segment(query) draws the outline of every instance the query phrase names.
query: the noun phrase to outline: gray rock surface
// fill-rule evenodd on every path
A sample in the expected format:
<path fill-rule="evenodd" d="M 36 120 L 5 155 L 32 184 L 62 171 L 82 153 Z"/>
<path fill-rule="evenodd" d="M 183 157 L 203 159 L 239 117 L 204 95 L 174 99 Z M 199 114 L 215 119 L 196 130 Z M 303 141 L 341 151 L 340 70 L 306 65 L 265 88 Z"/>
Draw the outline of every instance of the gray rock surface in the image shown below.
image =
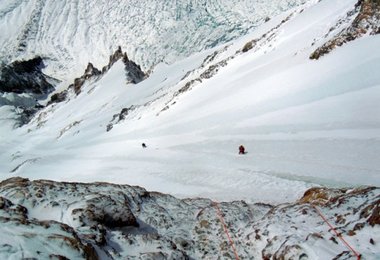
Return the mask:
<path fill-rule="evenodd" d="M 352 189 L 337 189 L 315 188 L 307 191 L 301 200 L 292 204 L 274 206 L 263 204 L 250 205 L 243 201 L 225 202 L 218 203 L 207 199 L 181 199 L 155 192 L 149 192 L 139 187 L 101 183 L 72 183 L 41 180 L 33 181 L 17 177 L 0 182 L 0 231 L 2 235 L 0 242 L 0 258 L 5 259 L 10 257 L 31 258 L 90 259 L 235 259 L 234 252 L 227 235 L 229 235 L 240 259 L 314 259 L 315 254 L 342 259 L 353 254 L 332 233 L 317 213 L 315 206 L 327 216 L 339 232 L 350 240 L 359 251 L 369 259 L 374 259 L 380 253 L 376 246 L 380 239 L 378 233 L 371 231 L 379 229 L 379 217 L 380 189 L 372 187 Z M 332 248 L 325 253 L 326 248 Z"/>

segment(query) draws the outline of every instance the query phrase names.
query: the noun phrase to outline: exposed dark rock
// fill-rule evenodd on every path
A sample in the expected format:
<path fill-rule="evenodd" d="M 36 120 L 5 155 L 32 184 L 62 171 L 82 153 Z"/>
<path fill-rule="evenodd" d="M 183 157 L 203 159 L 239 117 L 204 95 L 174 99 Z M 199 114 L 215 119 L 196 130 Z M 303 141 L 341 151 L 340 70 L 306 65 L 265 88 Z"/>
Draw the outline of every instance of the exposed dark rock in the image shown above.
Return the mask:
<path fill-rule="evenodd" d="M 128 59 L 128 58 L 125 53 L 125 55 L 123 59 L 123 61 L 125 65 L 126 75 L 127 73 L 127 79 L 132 83 L 136 84 L 140 82 L 146 78 L 146 74 L 141 70 L 141 67 L 134 62 Z"/>
<path fill-rule="evenodd" d="M 114 114 L 112 119 L 109 124 L 108 124 L 106 129 L 107 131 L 107 132 L 111 130 L 115 124 L 117 124 L 121 121 L 125 120 L 128 115 L 131 111 L 135 110 L 136 108 L 135 106 L 131 106 L 128 108 L 123 108 L 120 113 L 116 114 Z"/>
<path fill-rule="evenodd" d="M 29 123 L 32 118 L 43 106 L 38 103 L 38 100 L 47 98 L 45 97 L 54 90 L 54 84 L 58 83 L 58 81 L 42 73 L 44 66 L 43 59 L 38 56 L 30 60 L 22 61 L 16 61 L 8 65 L 2 66 L 0 73 L 0 92 L 13 93 L 9 95 L 27 94 L 20 96 L 14 101 L 10 101 L 6 104 L 15 106 L 17 109 L 15 110 L 18 117 L 15 124 L 15 127 Z"/>
<path fill-rule="evenodd" d="M 94 67 L 92 63 L 88 63 L 88 65 L 84 73 L 85 78 L 86 76 L 88 77 L 100 75 L 101 73 L 98 69 Z"/>
<path fill-rule="evenodd" d="M 208 79 L 215 75 L 219 70 L 222 66 L 223 67 L 227 65 L 227 60 L 223 60 L 215 64 L 209 66 L 207 70 L 203 72 L 200 76 L 201 79 Z"/>
<path fill-rule="evenodd" d="M 86 80 L 93 79 L 97 78 L 98 76 L 102 75 L 102 71 L 101 73 L 97 68 L 95 68 L 91 62 L 89 62 L 86 69 L 85 69 L 84 73 L 81 77 L 77 78 L 74 79 L 74 83 L 69 86 L 69 88 L 73 88 L 76 94 L 78 95 L 81 91 L 81 89 Z M 65 95 L 66 98 L 66 94 L 64 94 L 58 93 L 62 96 Z"/>
<path fill-rule="evenodd" d="M 0 197 L 0 209 L 8 209 L 13 206 L 13 203 L 10 201 L 2 197 Z"/>
<path fill-rule="evenodd" d="M 19 106 L 17 107 L 18 115 L 19 116 L 18 121 L 15 125 L 17 128 L 17 126 L 21 126 L 29 123 L 30 121 L 34 116 L 43 106 L 42 106 L 38 104 L 32 107 Z"/>
<path fill-rule="evenodd" d="M 68 92 L 66 91 L 68 90 L 65 90 L 59 93 L 56 93 L 51 96 L 49 101 L 48 101 L 47 105 L 49 105 L 53 103 L 59 103 L 65 101 L 67 97 Z"/>
<path fill-rule="evenodd" d="M 317 187 L 319 188 L 311 188 L 306 191 L 303 196 L 300 200 L 301 203 L 308 203 L 316 205 L 324 205 L 332 201 L 336 200 L 339 196 L 339 195 L 343 195 L 345 192 L 345 190 L 335 189 L 321 188 Z"/>
<path fill-rule="evenodd" d="M 197 78 L 198 79 L 191 80 L 187 82 L 186 83 L 186 84 L 175 93 L 174 96 L 177 96 L 191 89 L 191 87 L 197 83 L 201 83 L 202 81 L 201 79 Z"/>
<path fill-rule="evenodd" d="M 262 253 L 262 259 L 300 259 L 304 258 L 307 259 L 308 251 L 303 248 L 303 243 L 293 242 L 303 240 L 303 236 L 299 237 L 298 233 L 300 228 L 304 228 L 310 224 L 314 230 L 318 225 L 322 228 L 319 233 L 313 232 L 306 237 L 306 241 L 311 240 L 321 240 L 332 243 L 336 245 L 341 245 L 339 238 L 331 233 L 325 231 L 328 225 L 321 216 L 320 212 L 328 219 L 340 234 L 340 236 L 347 236 L 358 237 L 360 232 L 369 232 L 362 229 L 365 227 L 369 228 L 374 223 L 370 221 L 372 216 L 379 216 L 376 207 L 378 203 L 379 188 L 371 187 L 361 187 L 363 188 L 345 189 L 313 188 L 306 191 L 303 197 L 299 200 L 298 204 L 279 205 L 270 210 L 262 220 L 258 224 L 254 224 L 255 229 L 265 230 L 262 234 L 269 237 Z M 342 255 L 338 250 L 336 260 L 341 256 L 351 256 L 351 252 L 346 252 Z M 252 233 L 248 236 L 252 238 L 258 233 Z M 304 219 L 297 224 L 297 218 Z M 316 216 L 316 220 L 310 220 Z M 328 240 L 324 238 L 328 234 Z M 319 213 L 315 208 L 319 208 Z M 276 230 L 272 229 L 277 226 Z M 290 231 L 297 230 L 297 232 Z"/>
<path fill-rule="evenodd" d="M 244 45 L 244 46 L 242 50 L 242 52 L 246 52 L 253 48 L 255 43 L 255 41 L 253 40 L 248 42 Z"/>
<path fill-rule="evenodd" d="M 128 108 L 123 108 L 119 114 L 119 121 L 124 120 L 130 111 L 134 109 L 134 107 L 132 106 Z"/>
<path fill-rule="evenodd" d="M 146 78 L 146 74 L 142 71 L 140 66 L 138 65 L 133 61 L 129 59 L 127 53 L 123 52 L 120 46 L 117 49 L 114 54 L 110 55 L 109 62 L 108 66 L 103 67 L 102 72 L 103 73 L 109 70 L 112 66 L 116 62 L 121 59 L 125 65 L 127 80 L 132 83 L 136 84 L 140 82 Z"/>
<path fill-rule="evenodd" d="M 110 55 L 109 59 L 109 63 L 105 66 L 102 69 L 102 74 L 103 74 L 109 70 L 112 66 L 114 64 L 119 60 L 123 58 L 128 60 L 127 54 L 122 52 L 122 49 L 120 45 L 117 50 L 111 55 Z"/>
<path fill-rule="evenodd" d="M 41 70 L 44 66 L 43 61 L 41 57 L 38 56 L 33 59 L 24 61 L 15 61 L 12 65 L 15 72 L 19 74 L 25 73 L 29 73 L 41 71 Z"/>
<path fill-rule="evenodd" d="M 372 212 L 368 220 L 368 222 L 371 226 L 380 225 L 380 200 L 373 204 L 373 207 Z"/>
<path fill-rule="evenodd" d="M 96 225 L 100 223 L 110 228 L 121 227 L 138 227 L 139 225 L 136 219 L 127 203 L 123 203 L 114 200 L 110 197 L 106 196 L 102 196 L 95 199 L 90 200 L 86 201 L 86 207 L 82 210 L 73 210 L 73 215 L 78 216 L 83 225 L 89 226 Z"/>
<path fill-rule="evenodd" d="M 77 95 L 81 92 L 81 88 L 83 85 L 87 77 L 87 79 L 90 77 L 86 76 L 83 76 L 79 78 L 75 78 L 74 80 L 74 84 L 72 85 L 74 90 Z"/>
<path fill-rule="evenodd" d="M 110 123 L 110 124 L 107 125 L 106 130 L 108 132 L 112 130 L 113 126 L 114 125 Z"/>
<path fill-rule="evenodd" d="M 356 12 L 348 12 L 347 17 L 353 15 L 353 13 L 357 13 L 357 15 L 353 21 L 351 25 L 341 31 L 330 40 L 317 49 L 310 55 L 310 59 L 318 59 L 324 55 L 329 53 L 337 47 L 341 46 L 346 43 L 354 40 L 361 37 L 366 34 L 374 35 L 380 33 L 380 0 L 359 0 L 355 6 Z M 335 29 L 334 27 L 329 30 L 332 31 Z"/>
<path fill-rule="evenodd" d="M 36 57 L 32 59 L 24 61 L 16 61 L 7 66 L 5 66 L 1 69 L 0 86 L 0 91 L 6 92 L 10 92 L 20 94 L 25 93 L 29 93 L 41 95 L 45 95 L 49 93 L 54 90 L 54 86 L 47 81 L 47 76 L 43 74 L 41 70 L 45 66 L 41 57 Z"/>
<path fill-rule="evenodd" d="M 12 178 L 11 178 L 4 180 L 0 182 L 0 188 L 3 189 L 18 188 L 27 187 L 29 184 L 30 186 L 30 181 L 28 179 L 20 177 L 14 177 Z"/>
<path fill-rule="evenodd" d="M 115 63 L 122 58 L 123 58 L 124 54 L 123 54 L 121 46 L 119 46 L 117 50 L 110 56 L 109 60 L 108 69 Z"/>
<path fill-rule="evenodd" d="M 141 70 L 141 67 L 134 62 L 128 59 L 127 53 L 123 53 L 120 45 L 117 50 L 109 57 L 109 63 L 103 67 L 101 71 L 94 67 L 92 63 L 88 63 L 87 67 L 84 73 L 81 77 L 74 79 L 74 83 L 69 86 L 69 88 L 73 88 L 77 95 L 81 93 L 82 86 L 84 85 L 86 81 L 91 80 L 95 80 L 99 77 L 103 75 L 118 61 L 122 59 L 125 65 L 126 74 L 128 82 L 136 84 L 140 82 L 146 78 L 146 74 Z"/>
<path fill-rule="evenodd" d="M 264 204 L 249 204 L 243 201 L 215 203 L 207 199 L 177 199 L 171 196 L 156 192 L 149 192 L 139 187 L 102 183 L 85 184 L 81 183 L 60 183 L 46 180 L 32 181 L 21 178 L 14 178 L 0 182 L 0 225 L 12 233 L 2 233 L 2 237 L 13 236 L 18 238 L 9 241 L 22 241 L 21 246 L 15 242 L 10 242 L 0 250 L 0 256 L 22 250 L 31 252 L 30 256 L 39 259 L 52 255 L 65 257 L 71 259 L 99 259 L 94 247 L 98 253 L 111 259 L 199 259 L 218 258 L 233 259 L 234 255 L 218 214 L 217 205 L 241 259 L 307 259 L 317 254 L 321 247 L 313 248 L 316 240 L 323 248 L 333 248 L 337 251 L 323 252 L 332 259 L 348 258 L 352 255 L 340 242 L 339 238 L 329 232 L 329 228 L 310 204 L 317 205 L 343 236 L 352 236 L 352 240 L 367 238 L 363 233 L 367 234 L 373 229 L 371 217 L 378 216 L 379 188 L 369 187 L 349 189 L 337 189 L 315 188 L 308 190 L 299 202 L 279 205 L 274 207 Z M 362 247 L 360 253 L 370 256 L 378 253 L 373 246 L 380 236 L 374 231 L 368 240 L 359 242 L 367 243 L 369 247 Z M 43 209 L 52 214 L 42 220 L 33 219 L 28 216 L 37 210 Z M 333 220 L 345 218 L 345 222 Z M 363 228 L 355 229 L 359 224 Z"/>
<path fill-rule="evenodd" d="M 365 223 L 357 223 L 354 227 L 353 229 L 354 231 L 363 229 L 365 227 Z"/>

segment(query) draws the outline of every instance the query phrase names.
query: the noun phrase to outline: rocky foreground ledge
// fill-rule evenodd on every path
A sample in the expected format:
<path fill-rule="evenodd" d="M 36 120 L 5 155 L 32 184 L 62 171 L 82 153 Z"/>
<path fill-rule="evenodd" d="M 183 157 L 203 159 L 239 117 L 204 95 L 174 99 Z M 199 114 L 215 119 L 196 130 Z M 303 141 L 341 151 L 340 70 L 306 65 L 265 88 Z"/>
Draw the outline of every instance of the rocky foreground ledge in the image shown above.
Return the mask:
<path fill-rule="evenodd" d="M 140 187 L 102 183 L 76 183 L 56 182 L 45 180 L 32 181 L 17 177 L 0 182 L 0 259 L 237 259 L 354 259 L 354 254 L 339 238 L 343 238 L 364 259 L 380 259 L 380 188 L 366 187 L 351 189 L 338 189 L 316 188 L 308 190 L 300 200 L 294 203 L 273 206 L 264 204 L 248 204 L 242 201 L 216 203 L 208 199 L 178 199 L 169 195 L 147 191 Z M 335 234 L 322 218 L 321 213 L 338 232 L 339 237 Z"/>

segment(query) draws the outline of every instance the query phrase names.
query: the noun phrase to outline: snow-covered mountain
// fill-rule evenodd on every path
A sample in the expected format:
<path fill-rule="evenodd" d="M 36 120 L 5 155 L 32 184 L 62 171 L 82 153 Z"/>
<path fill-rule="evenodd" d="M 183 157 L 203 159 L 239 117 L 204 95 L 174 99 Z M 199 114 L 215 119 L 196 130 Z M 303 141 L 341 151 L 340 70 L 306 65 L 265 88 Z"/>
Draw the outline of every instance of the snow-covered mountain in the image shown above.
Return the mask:
<path fill-rule="evenodd" d="M 125 62 L 116 62 L 105 74 L 89 77 L 76 92 L 71 88 L 59 103 L 53 102 L 37 114 L 29 124 L 17 129 L 12 129 L 11 108 L 3 106 L 2 132 L 0 146 L 2 151 L 0 169 L 2 179 L 17 175 L 35 179 L 39 178 L 72 181 L 103 181 L 133 184 L 183 197 L 202 196 L 225 200 L 242 199 L 252 202 L 264 202 L 275 203 L 292 201 L 301 196 L 307 188 L 317 185 L 336 187 L 356 185 L 379 185 L 380 164 L 378 157 L 380 144 L 379 97 L 380 74 L 376 72 L 380 62 L 379 35 L 362 34 L 316 60 L 310 58 L 315 51 L 354 24 L 367 8 L 368 1 L 335 1 L 315 1 L 291 10 L 269 21 L 247 36 L 223 46 L 201 52 L 172 65 L 159 64 L 144 81 L 137 84 L 126 84 Z M 249 152 L 244 157 L 237 155 L 237 147 L 243 143 Z M 141 142 L 148 144 L 148 149 L 141 149 Z M 368 20 L 377 16 L 367 15 Z"/>
<path fill-rule="evenodd" d="M 116 259 L 234 259 L 233 243 L 240 259 L 350 259 L 355 255 L 339 238 L 343 238 L 365 259 L 379 259 L 379 189 L 362 185 L 380 186 L 380 115 L 380 75 L 378 71 L 380 64 L 380 2 L 376 0 L 313 0 L 279 14 L 244 36 L 211 49 L 200 46 L 201 51 L 173 63 L 161 62 L 146 74 L 130 58 L 128 44 L 124 42 L 104 49 L 98 61 L 95 66 L 80 53 L 76 56 L 83 69 L 67 85 L 44 102 L 28 124 L 14 128 L 15 120 L 19 109 L 4 103 L 0 108 L 0 179 L 6 180 L 0 183 L 0 257 L 39 258 Z M 78 182 L 99 182 L 94 184 L 57 183 L 50 180 Z M 238 148 L 243 143 L 248 153 L 239 156 Z M 333 225 L 341 235 L 335 235 L 323 218 Z M 24 94 L 12 95 L 8 93 L 7 98 L 22 99 Z M 120 184 L 139 185 L 151 191 L 166 193 L 148 192 L 144 189 Z M 30 181 L 17 176 L 50 181 Z M 30 45 L 20 51 L 26 55 Z M 136 50 L 132 55 L 141 62 Z M 37 75 L 45 79 L 37 68 Z"/>
<path fill-rule="evenodd" d="M 230 0 L 226 1 L 214 0 L 151 0 L 147 1 L 127 0 L 106 1 L 102 0 L 64 0 L 60 1 L 50 0 L 1 0 L 0 5 L 0 61 L 7 63 L 22 59 L 30 59 L 36 56 L 42 56 L 47 64 L 45 73 L 61 80 L 70 80 L 74 77 L 80 76 L 82 71 L 86 68 L 88 62 L 92 62 L 97 68 L 107 63 L 108 56 L 119 46 L 126 50 L 129 56 L 146 70 L 150 69 L 152 65 L 162 62 L 172 63 L 193 53 L 212 47 L 243 35 L 269 18 L 281 12 L 305 2 L 307 0 L 279 0 L 273 1 L 251 0 Z"/>

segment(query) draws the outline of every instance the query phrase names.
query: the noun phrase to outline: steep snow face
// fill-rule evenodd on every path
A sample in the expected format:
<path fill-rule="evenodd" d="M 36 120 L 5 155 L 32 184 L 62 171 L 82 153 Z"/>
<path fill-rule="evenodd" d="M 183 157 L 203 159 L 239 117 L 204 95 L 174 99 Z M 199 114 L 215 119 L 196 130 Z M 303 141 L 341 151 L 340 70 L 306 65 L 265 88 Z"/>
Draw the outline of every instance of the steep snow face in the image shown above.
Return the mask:
<path fill-rule="evenodd" d="M 71 79 L 79 75 L 84 69 L 88 62 L 92 62 L 97 68 L 106 64 L 108 56 L 120 45 L 126 50 L 130 58 L 142 66 L 145 70 L 162 61 L 170 63 L 193 53 L 209 48 L 238 37 L 260 24 L 267 18 L 307 1 L 308 0 L 280 0 L 272 1 L 250 0 L 231 0 L 227 1 L 213 0 L 202 0 L 198 1 L 186 0 L 151 0 L 145 1 L 133 0 L 129 1 L 123 0 L 108 1 L 100 0 L 91 1 L 81 0 L 2 0 L 0 4 L 0 59 L 6 63 L 17 59 L 28 59 L 38 55 L 46 58 L 48 67 L 45 72 L 49 75 L 61 79 Z"/>
<path fill-rule="evenodd" d="M 59 183 L 45 180 L 35 181 L 19 178 L 13 178 L 0 182 L 0 231 L 1 259 L 43 258 L 107 260 L 116 259 L 235 259 L 235 254 L 229 240 L 229 236 L 240 259 L 353 259 L 354 255 L 339 238 L 345 239 L 353 249 L 365 259 L 380 259 L 380 227 L 379 204 L 380 188 L 364 187 L 347 190 L 316 188 L 307 191 L 300 201 L 273 207 L 265 204 L 249 204 L 243 201 L 219 202 L 201 198 L 181 200 L 165 194 L 147 191 L 139 187 L 101 183 L 86 184 L 82 183 Z M 322 214 L 342 236 L 332 233 L 328 224 L 323 221 Z"/>
<path fill-rule="evenodd" d="M 250 202 L 268 202 L 273 203 L 293 201 L 311 186 L 380 185 L 380 162 L 377 157 L 380 152 L 380 120 L 379 113 L 380 75 L 377 70 L 380 66 L 380 35 L 367 35 L 336 48 L 318 60 L 309 60 L 310 54 L 355 20 L 355 15 L 346 16 L 355 10 L 356 1 L 329 0 L 317 2 L 309 7 L 297 7 L 273 19 L 242 39 L 197 54 L 171 65 L 161 63 L 150 73 L 150 77 L 136 85 L 126 84 L 124 64 L 118 61 L 103 77 L 83 83 L 79 96 L 70 92 L 64 102 L 53 104 L 40 111 L 29 125 L 12 131 L 1 128 L 0 153 L 0 175 L 2 179 L 17 175 L 34 179 L 38 178 L 77 181 L 103 181 L 133 184 L 183 197 L 201 196 L 221 200 L 245 199 Z M 238 155 L 238 146 L 244 144 L 248 153 L 243 156 Z M 144 149 L 140 146 L 143 142 L 148 146 Z"/>

